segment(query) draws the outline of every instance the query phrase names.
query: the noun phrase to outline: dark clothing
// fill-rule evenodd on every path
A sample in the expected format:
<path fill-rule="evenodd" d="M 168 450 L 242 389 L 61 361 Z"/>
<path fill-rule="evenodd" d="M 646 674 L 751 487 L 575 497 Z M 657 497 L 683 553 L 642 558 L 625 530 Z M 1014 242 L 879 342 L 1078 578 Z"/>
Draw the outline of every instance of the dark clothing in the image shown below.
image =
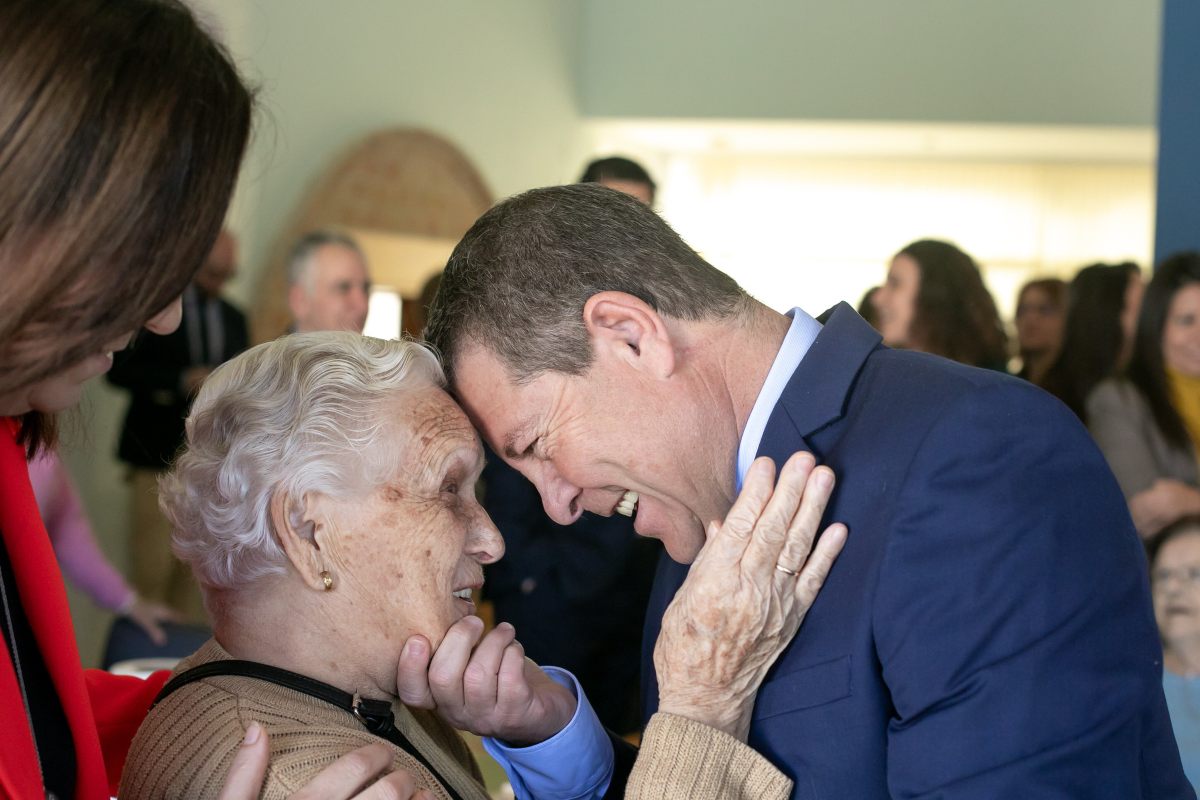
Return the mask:
<path fill-rule="evenodd" d="M 482 477 L 486 490 L 483 504 L 505 539 L 505 557 L 486 568 L 485 596 L 493 602 L 497 620 L 513 624 L 527 655 L 539 664 L 562 667 L 576 675 L 604 726 L 624 734 L 637 729 L 639 658 L 646 605 L 660 548 L 659 542 L 637 536 L 630 519 L 622 516 L 601 517 L 586 513 L 573 526 L 560 526 L 547 517 L 535 486 L 491 452 Z"/>
<path fill-rule="evenodd" d="M 28 704 L 33 725 L 33 735 L 45 789 L 55 797 L 64 799 L 74 797 L 77 769 L 74 744 L 66 715 L 25 612 L 7 549 L 0 537 L 0 583 L 3 589 L 3 601 L 0 605 L 0 628 L 3 632 L 4 642 Z M 16 719 L 4 724 L 17 724 Z"/>
<path fill-rule="evenodd" d="M 116 355 L 108 379 L 112 384 L 130 390 L 131 400 L 123 426 L 118 449 L 119 459 L 133 466 L 161 470 L 169 464 L 184 441 L 184 424 L 191 400 L 182 384 L 183 373 L 195 366 L 217 367 L 248 347 L 248 332 L 245 317 L 236 307 L 221 298 L 204 299 L 190 286 L 185 293 L 181 325 L 175 332 L 164 336 L 142 333 L 132 347 Z"/>
<path fill-rule="evenodd" d="M 1162 654 L 1151 604 L 1145 558 L 1118 486 L 1096 446 L 1074 416 L 1050 395 L 1013 378 L 923 354 L 891 350 L 849 307 L 838 306 L 790 379 L 766 426 L 758 452 L 780 464 L 797 451 L 809 451 L 835 471 L 839 483 L 824 517 L 848 524 L 848 541 L 797 635 L 776 662 L 757 695 L 748 742 L 794 780 L 793 798 L 1078 798 L 1126 800 L 1196 797 L 1183 774 L 1162 691 Z M 643 663 L 647 711 L 658 703 L 651 649 L 664 611 L 688 569 L 663 558 L 650 604 Z"/>

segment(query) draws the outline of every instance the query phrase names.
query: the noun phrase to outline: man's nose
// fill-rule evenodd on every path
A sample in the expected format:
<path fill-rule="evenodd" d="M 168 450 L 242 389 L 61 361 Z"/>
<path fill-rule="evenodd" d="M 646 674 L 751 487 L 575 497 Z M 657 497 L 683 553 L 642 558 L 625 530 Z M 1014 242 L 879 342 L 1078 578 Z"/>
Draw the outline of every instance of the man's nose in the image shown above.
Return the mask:
<path fill-rule="evenodd" d="M 541 480 L 535 482 L 542 499 L 546 513 L 555 522 L 563 526 L 573 524 L 581 515 L 583 510 L 579 502 L 581 490 L 562 477 L 553 467 L 546 465 L 542 472 Z"/>

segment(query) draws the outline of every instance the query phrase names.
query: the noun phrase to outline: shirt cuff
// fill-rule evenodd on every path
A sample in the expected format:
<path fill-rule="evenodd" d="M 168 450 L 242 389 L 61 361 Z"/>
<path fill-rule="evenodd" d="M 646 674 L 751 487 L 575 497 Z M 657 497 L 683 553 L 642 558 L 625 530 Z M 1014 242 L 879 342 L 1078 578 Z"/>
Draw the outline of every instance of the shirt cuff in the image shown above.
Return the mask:
<path fill-rule="evenodd" d="M 504 769 L 518 800 L 581 800 L 603 797 L 611 781 L 614 768 L 614 755 L 612 743 L 574 676 L 565 670 L 555 667 L 543 667 L 544 673 L 557 683 L 571 690 L 577 699 L 576 711 L 569 723 L 551 738 L 529 747 L 511 747 L 490 736 L 483 739 L 484 748 Z"/>

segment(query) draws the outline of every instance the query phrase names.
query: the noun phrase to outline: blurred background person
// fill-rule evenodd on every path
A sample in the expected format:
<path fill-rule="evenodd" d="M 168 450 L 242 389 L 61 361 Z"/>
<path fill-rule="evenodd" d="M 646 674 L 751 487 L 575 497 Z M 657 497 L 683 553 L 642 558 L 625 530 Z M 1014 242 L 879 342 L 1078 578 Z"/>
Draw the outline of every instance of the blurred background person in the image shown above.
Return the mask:
<path fill-rule="evenodd" d="M 892 259 L 885 284 L 879 288 L 873 299 L 878 315 L 878 326 L 886 345 L 935 354 L 969 365 L 1004 371 L 1007 359 L 1007 338 L 993 298 L 984 284 L 980 270 L 973 258 L 955 245 L 939 240 L 919 240 L 904 247 Z"/>
<path fill-rule="evenodd" d="M 103 553 L 99 546 L 72 480 L 56 451 L 47 448 L 29 463 L 29 473 L 37 504 L 59 564 L 67 578 L 99 607 L 131 619 L 153 643 L 160 646 L 166 643 L 166 635 L 160 623 L 176 620 L 176 614 L 165 606 L 145 600 L 137 595 Z"/>
<path fill-rule="evenodd" d="M 331 230 L 317 230 L 304 235 L 292 248 L 287 259 L 288 301 L 293 320 L 292 332 L 301 333 L 332 330 L 348 331 L 361 334 L 365 326 L 369 307 L 371 280 L 366 257 L 357 242 L 347 234 Z"/>
<path fill-rule="evenodd" d="M 220 296 L 223 289 L 236 272 L 237 242 L 230 232 L 223 229 L 204 263 L 182 295 L 182 321 L 175 331 L 165 336 L 142 336 L 127 350 L 116 355 L 108 381 L 129 391 L 130 401 L 120 436 L 118 457 L 128 465 L 132 495 L 131 575 L 136 591 L 146 600 L 176 608 L 189 622 L 206 622 L 200 596 L 189 571 L 171 552 L 171 528 L 158 507 L 157 477 L 167 468 L 184 441 L 184 425 L 193 396 L 213 369 L 243 351 L 248 345 L 247 322 L 241 311 Z"/>
<path fill-rule="evenodd" d="M 1185 774 L 1194 787 L 1200 787 L 1200 517 L 1186 517 L 1167 528 L 1155 543 L 1151 561 L 1151 583 L 1156 617 L 1163 643 L 1163 675 L 1164 691 Z"/>
<path fill-rule="evenodd" d="M 1042 278 L 1028 281 L 1018 293 L 1015 321 L 1018 349 L 1021 365 L 1016 375 L 1038 385 L 1057 358 L 1062 344 L 1067 308 L 1067 284 L 1059 278 Z"/>
<path fill-rule="evenodd" d="M 1200 253 L 1186 252 L 1171 256 L 1161 263 L 1145 291 L 1132 356 L 1124 376 L 1102 382 L 1087 400 L 1087 422 L 1116 476 L 1129 503 L 1135 524 L 1142 536 L 1151 536 L 1184 516 L 1200 514 L 1197 455 L 1200 450 Z"/>
<path fill-rule="evenodd" d="M 875 329 L 879 331 L 879 317 L 877 308 L 875 304 L 875 298 L 880 289 L 879 285 L 870 288 L 865 292 L 860 300 L 856 310 L 863 319 Z"/>
<path fill-rule="evenodd" d="M 1144 287 L 1137 264 L 1127 262 L 1119 264 L 1094 264 L 1081 269 L 1069 284 L 1068 309 L 1059 356 L 1043 377 L 1040 385 L 1065 403 L 1085 424 L 1089 422 L 1087 404 L 1089 395 L 1100 383 L 1124 370 L 1129 361 Z"/>
<path fill-rule="evenodd" d="M 619 156 L 611 156 L 592 161 L 588 164 L 578 182 L 583 183 L 597 183 L 632 196 L 649 205 L 653 206 L 657 186 L 645 168 L 633 160 Z"/>

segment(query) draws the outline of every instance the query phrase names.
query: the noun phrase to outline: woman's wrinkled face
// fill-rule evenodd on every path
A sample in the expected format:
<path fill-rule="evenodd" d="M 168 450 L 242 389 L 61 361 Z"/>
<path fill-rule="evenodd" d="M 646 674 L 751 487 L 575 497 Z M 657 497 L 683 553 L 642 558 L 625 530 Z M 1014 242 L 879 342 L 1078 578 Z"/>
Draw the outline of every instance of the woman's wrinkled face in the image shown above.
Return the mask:
<path fill-rule="evenodd" d="M 910 346 L 910 331 L 921 281 L 920 268 L 915 260 L 906 255 L 898 255 L 892 260 L 885 283 L 873 296 L 872 300 L 878 313 L 878 325 L 885 344 L 895 347 Z"/>
<path fill-rule="evenodd" d="M 1200 378 L 1200 283 L 1193 283 L 1180 287 L 1170 300 L 1162 337 L 1163 359 L 1167 367 L 1189 377 Z"/>
<path fill-rule="evenodd" d="M 399 648 L 410 635 L 423 634 L 436 649 L 450 625 L 475 611 L 472 595 L 483 585 L 483 565 L 499 560 L 505 548 L 501 536 L 475 497 L 475 486 L 483 466 L 482 448 L 465 415 L 444 391 L 432 387 L 405 393 L 398 402 L 398 411 L 379 446 L 398 456 L 391 477 L 366 497 L 337 500 L 321 498 L 319 512 L 330 530 L 322 547 L 328 549 L 334 588 L 357 609 L 357 615 L 345 624 L 361 627 L 364 636 L 379 635 Z"/>
<path fill-rule="evenodd" d="M 1200 528 L 1179 535 L 1163 544 L 1154 561 L 1151 574 L 1155 615 L 1164 642 L 1170 647 L 1181 640 L 1200 638 Z"/>
<path fill-rule="evenodd" d="M 111 341 L 100 344 L 96 353 L 70 366 L 33 384 L 24 387 L 10 394 L 0 395 L 0 416 L 17 416 L 32 411 L 55 413 L 75 406 L 79 402 L 85 382 L 108 372 L 112 365 L 114 353 L 125 348 L 133 337 L 133 332 L 119 336 Z M 178 327 L 181 317 L 181 302 L 178 298 L 144 324 L 145 329 L 153 333 L 164 335 L 173 331 Z"/>

